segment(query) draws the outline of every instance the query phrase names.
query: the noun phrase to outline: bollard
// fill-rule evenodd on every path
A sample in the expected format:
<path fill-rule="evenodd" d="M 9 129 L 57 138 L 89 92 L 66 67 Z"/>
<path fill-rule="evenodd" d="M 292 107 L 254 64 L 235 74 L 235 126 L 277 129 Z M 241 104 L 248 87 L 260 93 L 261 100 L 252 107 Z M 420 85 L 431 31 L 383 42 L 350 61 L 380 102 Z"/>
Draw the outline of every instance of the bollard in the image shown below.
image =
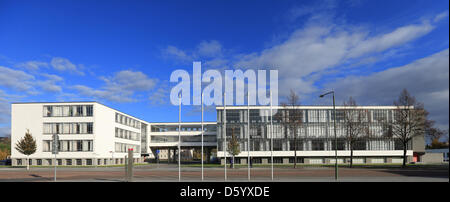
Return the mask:
<path fill-rule="evenodd" d="M 133 159 L 134 161 L 133 154 L 133 149 L 129 149 L 128 152 L 128 157 L 127 161 L 128 159 L 127 166 L 127 180 L 128 182 L 132 182 L 133 180 Z"/>
<path fill-rule="evenodd" d="M 128 176 L 128 172 L 127 159 L 128 161 L 127 155 L 123 158 L 125 158 L 125 163 L 124 167 L 125 171 L 125 182 L 128 182 L 129 181 Z"/>

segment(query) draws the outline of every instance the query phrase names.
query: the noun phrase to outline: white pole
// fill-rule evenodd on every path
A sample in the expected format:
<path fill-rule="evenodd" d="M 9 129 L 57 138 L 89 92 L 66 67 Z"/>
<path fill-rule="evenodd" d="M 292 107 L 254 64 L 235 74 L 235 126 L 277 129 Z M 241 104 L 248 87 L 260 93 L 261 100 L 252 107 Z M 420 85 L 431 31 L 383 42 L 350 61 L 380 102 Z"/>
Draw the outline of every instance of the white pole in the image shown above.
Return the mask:
<path fill-rule="evenodd" d="M 270 90 L 270 119 L 271 117 L 270 121 L 271 135 L 271 177 L 273 182 L 273 163 L 274 165 L 273 158 L 273 125 L 272 118 L 273 120 L 272 107 L 272 93 Z"/>
<path fill-rule="evenodd" d="M 54 180 L 56 183 L 56 171 L 57 165 L 56 167 L 57 162 L 56 157 L 56 151 L 54 155 L 55 159 L 54 164 L 55 165 L 54 168 Z"/>
<path fill-rule="evenodd" d="M 249 182 L 251 178 L 250 171 L 250 117 L 249 112 L 250 114 L 249 103 L 250 99 L 249 98 L 249 94 L 247 94 L 248 99 L 247 104 L 248 102 L 247 111 L 247 137 L 248 139 L 247 146 L 248 160 L 247 158 L 248 163 L 247 161 L 248 167 L 248 178 Z"/>
<path fill-rule="evenodd" d="M 201 150 L 201 164 L 202 168 L 201 166 L 202 178 L 202 182 L 204 179 L 204 161 L 203 157 L 204 153 L 204 128 L 203 123 L 204 119 L 203 114 L 203 99 L 204 97 L 202 92 L 201 99 L 201 108 L 202 112 L 201 113 L 201 139 L 202 143 Z"/>
<path fill-rule="evenodd" d="M 178 159 L 179 181 L 181 181 L 181 162 L 180 164 L 181 156 L 181 149 L 180 151 L 181 147 L 180 145 L 181 143 L 181 135 L 180 137 L 181 131 L 181 94 L 179 94 L 179 120 L 178 137 L 179 141 L 178 142 Z"/>
<path fill-rule="evenodd" d="M 226 147 L 227 149 L 226 130 L 226 93 L 224 93 L 224 114 L 223 118 L 224 124 L 224 143 L 223 147 L 224 153 L 224 176 L 225 182 L 227 179 L 227 160 L 226 158 L 227 154 Z"/>

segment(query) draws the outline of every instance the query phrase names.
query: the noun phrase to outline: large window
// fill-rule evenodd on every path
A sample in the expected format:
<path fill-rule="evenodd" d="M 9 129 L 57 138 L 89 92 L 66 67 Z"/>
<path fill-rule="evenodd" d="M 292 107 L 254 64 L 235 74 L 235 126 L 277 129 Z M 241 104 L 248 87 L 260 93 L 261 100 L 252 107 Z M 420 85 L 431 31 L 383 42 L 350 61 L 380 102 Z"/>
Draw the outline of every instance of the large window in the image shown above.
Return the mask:
<path fill-rule="evenodd" d="M 89 117 L 93 116 L 93 105 L 45 105 L 43 108 L 43 116 L 46 117 L 81 117 L 79 116 Z"/>
<path fill-rule="evenodd" d="M 46 134 L 93 134 L 93 123 L 91 122 L 88 122 L 84 123 L 44 123 L 43 128 L 43 133 Z"/>
<path fill-rule="evenodd" d="M 313 140 L 311 141 L 312 145 L 312 150 L 315 151 L 323 151 L 324 149 L 324 141 L 322 140 Z"/>
<path fill-rule="evenodd" d="M 128 152 L 128 149 L 133 149 L 134 154 L 135 153 L 139 153 L 140 151 L 140 147 L 139 145 L 135 145 L 123 143 L 117 143 L 116 141 L 115 146 L 115 152 L 124 153 Z"/>
<path fill-rule="evenodd" d="M 119 128 L 115 128 L 115 137 L 120 138 L 133 140 L 138 141 L 140 140 L 140 133 L 135 132 Z"/>
<path fill-rule="evenodd" d="M 140 129 L 141 125 L 141 122 L 134 119 L 118 113 L 116 113 L 116 123 L 118 123 L 132 127 L 139 129 Z"/>
<path fill-rule="evenodd" d="M 91 140 L 60 140 L 59 143 L 59 149 L 58 147 L 59 152 L 89 152 L 93 151 L 93 141 Z M 43 143 L 43 152 L 51 152 L 52 150 L 52 141 L 50 140 L 44 140 Z"/>

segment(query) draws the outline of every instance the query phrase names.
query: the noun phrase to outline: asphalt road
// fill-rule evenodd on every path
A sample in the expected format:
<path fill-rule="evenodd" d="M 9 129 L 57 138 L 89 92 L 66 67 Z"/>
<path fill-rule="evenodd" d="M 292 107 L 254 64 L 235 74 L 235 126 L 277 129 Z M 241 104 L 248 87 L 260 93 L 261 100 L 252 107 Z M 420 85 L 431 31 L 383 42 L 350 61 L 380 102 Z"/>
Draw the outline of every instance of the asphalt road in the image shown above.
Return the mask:
<path fill-rule="evenodd" d="M 449 172 L 448 168 L 409 168 L 405 169 L 397 168 L 339 168 L 339 181 L 344 182 L 449 182 Z M 123 182 L 125 178 L 125 169 L 122 167 L 107 167 L 69 168 L 57 168 L 57 181 L 64 182 Z M 274 181 L 289 182 L 334 182 L 334 168 L 317 167 L 294 168 L 274 168 Z M 0 168 L 0 182 L 46 182 L 53 181 L 54 173 L 54 169 L 50 167 L 46 168 L 38 168 L 34 167 L 27 171 L 25 168 Z M 178 169 L 177 165 L 171 165 L 163 164 L 158 166 L 154 165 L 138 166 L 134 168 L 134 181 L 139 182 L 174 182 L 178 181 Z M 201 181 L 201 167 L 182 167 L 181 180 L 187 182 Z M 227 169 L 227 181 L 248 182 L 248 168 L 236 168 L 234 169 Z M 224 181 L 224 168 L 204 168 L 204 181 Z M 270 168 L 251 168 L 251 181 L 271 181 L 271 169 Z"/>

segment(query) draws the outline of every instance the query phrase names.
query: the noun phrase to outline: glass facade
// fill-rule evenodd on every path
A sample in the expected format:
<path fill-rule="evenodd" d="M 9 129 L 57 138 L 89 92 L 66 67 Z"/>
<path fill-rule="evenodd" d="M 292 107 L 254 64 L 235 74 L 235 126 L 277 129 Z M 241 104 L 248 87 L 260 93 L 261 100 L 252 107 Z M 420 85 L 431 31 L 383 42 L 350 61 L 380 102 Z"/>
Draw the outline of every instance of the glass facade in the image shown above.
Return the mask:
<path fill-rule="evenodd" d="M 92 117 L 93 115 L 93 105 L 45 105 L 43 108 L 43 116 L 46 117 Z"/>
<path fill-rule="evenodd" d="M 280 108 L 273 117 L 273 151 L 330 151 L 335 149 L 335 141 L 333 120 L 334 114 L 332 109 L 298 109 Z M 364 109 L 366 114 L 362 122 L 365 126 L 364 132 L 360 133 L 357 137 L 352 139 L 353 145 L 353 150 L 402 150 L 403 148 L 400 141 L 390 136 L 381 120 L 392 121 L 393 109 Z M 260 109 L 250 109 L 250 125 L 249 129 L 250 141 L 250 151 L 271 151 L 270 132 L 270 122 L 271 118 L 269 109 L 265 107 Z M 247 116 L 248 110 L 244 108 L 235 109 L 227 107 L 226 112 L 226 129 L 227 140 L 229 141 L 234 133 L 238 139 L 240 147 L 240 151 L 247 151 L 248 137 L 248 125 Z M 336 110 L 336 124 L 337 150 L 350 150 L 350 143 L 348 133 L 346 129 L 345 117 L 343 109 Z M 224 145 L 224 134 L 223 109 L 217 109 L 217 143 L 219 151 L 223 151 Z M 410 144 L 407 149 L 411 148 Z"/>
<path fill-rule="evenodd" d="M 141 122 L 133 118 L 117 113 L 115 115 L 115 122 L 118 123 L 132 127 L 138 129 L 140 129 L 141 125 Z"/>
<path fill-rule="evenodd" d="M 93 124 L 92 122 L 78 123 L 71 123 L 65 122 L 63 123 L 44 123 L 43 126 L 43 134 L 93 134 Z"/>
<path fill-rule="evenodd" d="M 93 150 L 93 140 L 60 140 L 59 143 L 58 148 L 59 152 L 92 152 Z M 44 140 L 43 143 L 43 152 L 51 152 L 52 150 L 52 142 L 54 141 L 48 140 Z"/>
<path fill-rule="evenodd" d="M 140 141 L 140 133 L 138 133 L 131 131 L 115 127 L 115 137 L 118 138 L 127 139 L 136 141 Z"/>

